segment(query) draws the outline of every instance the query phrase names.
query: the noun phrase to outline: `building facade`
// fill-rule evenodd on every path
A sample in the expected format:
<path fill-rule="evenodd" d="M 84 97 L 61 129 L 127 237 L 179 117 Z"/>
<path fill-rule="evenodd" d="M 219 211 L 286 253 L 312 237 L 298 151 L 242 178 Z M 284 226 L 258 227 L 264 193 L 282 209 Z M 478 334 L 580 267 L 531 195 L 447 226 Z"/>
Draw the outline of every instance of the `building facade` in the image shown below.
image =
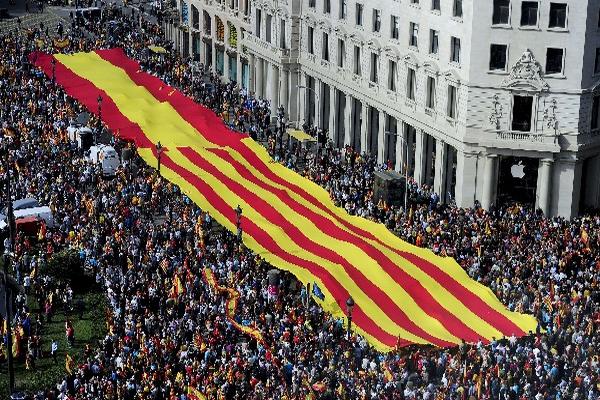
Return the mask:
<path fill-rule="evenodd" d="M 368 0 L 179 0 L 179 29 L 168 30 L 180 51 L 271 102 L 273 109 L 283 104 L 291 120 L 301 125 L 303 120 L 327 130 L 332 141 L 338 146 L 348 145 L 388 163 L 421 183 L 431 185 L 444 202 L 454 199 L 459 206 L 472 206 L 477 200 L 486 208 L 498 203 L 517 202 L 534 205 L 548 215 L 575 216 L 583 209 L 600 207 L 600 2 L 596 0 Z"/>

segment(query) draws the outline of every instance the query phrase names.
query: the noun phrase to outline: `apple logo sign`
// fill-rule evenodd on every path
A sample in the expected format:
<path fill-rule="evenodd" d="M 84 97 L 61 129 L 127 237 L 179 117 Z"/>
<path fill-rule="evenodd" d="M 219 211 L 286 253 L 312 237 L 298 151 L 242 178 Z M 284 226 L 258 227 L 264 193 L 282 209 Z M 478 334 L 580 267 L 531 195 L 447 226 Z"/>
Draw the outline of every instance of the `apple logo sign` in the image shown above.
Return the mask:
<path fill-rule="evenodd" d="M 520 160 L 518 164 L 516 164 L 512 165 L 511 169 L 511 173 L 512 177 L 516 178 L 521 179 L 525 176 L 524 170 L 524 166 Z"/>

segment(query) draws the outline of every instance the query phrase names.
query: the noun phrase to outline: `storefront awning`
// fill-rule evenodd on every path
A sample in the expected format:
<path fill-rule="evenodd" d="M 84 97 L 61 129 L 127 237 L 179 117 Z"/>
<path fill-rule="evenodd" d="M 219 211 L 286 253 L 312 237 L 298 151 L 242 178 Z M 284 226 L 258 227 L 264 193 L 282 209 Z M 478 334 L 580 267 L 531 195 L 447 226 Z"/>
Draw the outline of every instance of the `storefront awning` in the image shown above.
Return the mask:
<path fill-rule="evenodd" d="M 148 46 L 148 49 L 153 52 L 155 53 L 162 54 L 167 53 L 167 51 L 164 47 L 158 46 Z"/>
<path fill-rule="evenodd" d="M 300 130 L 297 130 L 292 129 L 288 130 L 288 135 L 294 138 L 299 141 L 316 141 L 316 139 L 305 132 Z"/>

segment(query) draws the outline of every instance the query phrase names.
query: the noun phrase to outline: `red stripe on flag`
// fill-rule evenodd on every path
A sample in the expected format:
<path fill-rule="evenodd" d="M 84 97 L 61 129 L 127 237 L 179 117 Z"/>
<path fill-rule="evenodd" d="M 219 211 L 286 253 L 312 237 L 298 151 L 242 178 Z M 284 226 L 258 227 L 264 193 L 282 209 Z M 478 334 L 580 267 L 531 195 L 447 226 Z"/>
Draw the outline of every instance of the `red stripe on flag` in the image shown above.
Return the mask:
<path fill-rule="evenodd" d="M 348 292 L 326 269 L 311 261 L 300 258 L 283 250 L 270 235 L 248 218 L 242 217 L 244 231 L 251 236 L 263 247 L 273 254 L 287 262 L 309 271 L 314 276 L 319 277 L 325 286 L 338 302 L 344 310 L 344 300 L 338 300 L 348 298 Z M 234 225 L 237 217 L 234 209 L 227 204 L 225 200 L 220 197 L 209 184 L 196 175 L 175 163 L 167 154 L 162 154 L 163 165 L 175 172 L 200 192 L 220 214 Z M 395 346 L 397 338 L 384 331 L 356 305 L 353 311 L 353 319 L 358 326 L 384 344 L 391 347 Z M 446 343 L 445 346 L 453 346 L 453 344 Z"/>
<path fill-rule="evenodd" d="M 397 304 L 392 301 L 388 294 L 383 291 L 372 282 L 359 270 L 339 254 L 308 238 L 298 227 L 291 223 L 277 210 L 270 204 L 239 183 L 224 174 L 192 148 L 177 148 L 183 154 L 195 165 L 213 176 L 230 190 L 246 200 L 262 216 L 274 225 L 280 227 L 304 249 L 310 249 L 312 254 L 342 266 L 355 283 L 380 307 L 389 318 L 408 331 L 440 347 L 450 346 L 454 344 L 436 338 L 415 324 Z"/>
<path fill-rule="evenodd" d="M 353 244 L 362 250 L 380 265 L 387 274 L 410 295 L 419 306 L 430 316 L 436 319 L 455 336 L 470 341 L 477 342 L 482 336 L 474 331 L 442 306 L 425 288 L 419 281 L 394 264 L 385 254 L 375 247 L 368 243 L 361 237 L 353 235 L 337 226 L 333 222 L 291 198 L 285 190 L 279 189 L 257 178 L 243 165 L 236 160 L 227 152 L 221 149 L 209 149 L 215 154 L 234 167 L 242 177 L 277 196 L 281 201 L 300 215 L 304 216 L 325 234 L 334 237 L 339 240 Z M 189 148 L 184 148 L 179 150 L 191 160 L 195 151 Z M 364 281 L 361 279 L 355 283 L 359 284 Z M 375 300 L 382 297 L 371 297 Z M 382 296 L 388 296 L 385 292 Z"/>

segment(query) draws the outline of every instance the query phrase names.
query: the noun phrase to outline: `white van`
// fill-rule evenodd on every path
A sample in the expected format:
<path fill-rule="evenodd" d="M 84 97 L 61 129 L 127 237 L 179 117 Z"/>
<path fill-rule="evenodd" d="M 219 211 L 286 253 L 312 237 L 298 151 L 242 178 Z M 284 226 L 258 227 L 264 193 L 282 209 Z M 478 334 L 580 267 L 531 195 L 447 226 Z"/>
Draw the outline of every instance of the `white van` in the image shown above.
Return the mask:
<path fill-rule="evenodd" d="M 90 147 L 89 151 L 88 160 L 93 164 L 101 164 L 102 170 L 104 176 L 115 176 L 116 172 L 120 165 L 120 161 L 116 151 L 112 146 L 104 145 L 96 145 Z"/>

